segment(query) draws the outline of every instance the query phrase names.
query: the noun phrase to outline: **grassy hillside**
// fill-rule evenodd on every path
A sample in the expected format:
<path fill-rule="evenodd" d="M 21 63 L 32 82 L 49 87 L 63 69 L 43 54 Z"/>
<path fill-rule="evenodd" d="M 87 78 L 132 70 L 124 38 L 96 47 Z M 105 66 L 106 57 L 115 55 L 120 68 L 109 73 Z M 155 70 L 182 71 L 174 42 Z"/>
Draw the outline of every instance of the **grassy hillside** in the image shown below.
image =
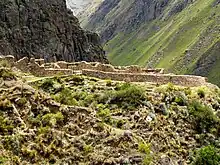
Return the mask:
<path fill-rule="evenodd" d="M 185 7 L 182 11 L 172 15 L 173 16 L 168 16 L 171 12 L 174 5 L 176 5 L 178 1 L 170 1 L 168 6 L 164 10 L 162 15 L 156 19 L 143 23 L 139 28 L 128 33 L 121 31 L 105 44 L 105 48 L 108 54 L 109 59 L 113 65 L 128 65 L 135 64 L 150 67 L 160 67 L 165 68 L 169 71 L 180 74 L 196 74 L 206 76 L 213 82 L 220 85 L 220 78 L 219 65 L 220 61 L 219 57 L 220 47 L 219 49 L 220 35 L 220 5 L 217 5 L 217 0 L 198 0 L 193 3 Z M 113 22 L 115 17 L 110 17 L 120 12 L 112 10 L 104 19 L 108 20 L 111 18 Z M 210 60 L 203 60 L 208 58 Z M 121 9 L 120 14 L 123 12 Z M 127 9 L 128 5 L 126 5 Z"/>

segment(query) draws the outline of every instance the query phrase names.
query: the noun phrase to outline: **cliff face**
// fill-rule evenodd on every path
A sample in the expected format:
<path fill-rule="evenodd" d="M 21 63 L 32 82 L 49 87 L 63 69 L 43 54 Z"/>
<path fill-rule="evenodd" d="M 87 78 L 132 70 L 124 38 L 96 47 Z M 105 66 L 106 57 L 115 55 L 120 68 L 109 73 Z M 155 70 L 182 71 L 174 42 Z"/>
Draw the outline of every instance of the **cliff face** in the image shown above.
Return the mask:
<path fill-rule="evenodd" d="M 220 40 L 219 26 L 220 22 L 220 9 L 219 0 L 134 0 L 125 1 L 121 0 L 105 0 L 93 14 L 89 17 L 85 28 L 98 32 L 101 36 L 101 40 L 105 45 L 105 49 L 108 53 L 108 57 L 110 62 L 115 65 L 128 65 L 135 64 L 148 67 L 161 67 L 166 69 L 167 71 L 179 74 L 193 74 L 205 76 L 213 83 L 220 85 L 220 74 L 219 70 L 220 63 L 219 54 L 220 50 L 219 46 Z"/>
<path fill-rule="evenodd" d="M 66 8 L 66 0 L 24 0 L 20 1 L 14 0 L 5 0 L 0 2 L 0 54 L 6 55 L 7 54 L 12 54 L 18 59 L 24 56 L 33 56 L 36 58 L 44 58 L 49 61 L 55 60 L 76 61 L 92 61 L 107 62 L 104 52 L 100 44 L 99 38 L 97 34 L 82 30 L 76 17 L 74 17 L 71 11 Z"/>

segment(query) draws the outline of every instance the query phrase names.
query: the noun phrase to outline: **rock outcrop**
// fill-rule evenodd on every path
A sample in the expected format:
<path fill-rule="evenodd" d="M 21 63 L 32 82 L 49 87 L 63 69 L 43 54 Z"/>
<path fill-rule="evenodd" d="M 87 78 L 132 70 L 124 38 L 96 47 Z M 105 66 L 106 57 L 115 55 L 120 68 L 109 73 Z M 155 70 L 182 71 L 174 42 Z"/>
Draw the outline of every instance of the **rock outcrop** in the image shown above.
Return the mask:
<path fill-rule="evenodd" d="M 39 58 L 43 58 L 47 61 L 61 60 L 70 61 L 97 61 L 106 63 L 107 61 L 105 54 L 100 44 L 99 38 L 97 34 L 85 31 L 80 26 L 78 20 L 71 11 L 67 9 L 65 0 L 24 0 L 20 1 L 14 0 L 5 0 L 0 2 L 0 54 L 4 55 L 8 54 L 12 54 L 18 59 L 19 59 L 25 56 Z"/>

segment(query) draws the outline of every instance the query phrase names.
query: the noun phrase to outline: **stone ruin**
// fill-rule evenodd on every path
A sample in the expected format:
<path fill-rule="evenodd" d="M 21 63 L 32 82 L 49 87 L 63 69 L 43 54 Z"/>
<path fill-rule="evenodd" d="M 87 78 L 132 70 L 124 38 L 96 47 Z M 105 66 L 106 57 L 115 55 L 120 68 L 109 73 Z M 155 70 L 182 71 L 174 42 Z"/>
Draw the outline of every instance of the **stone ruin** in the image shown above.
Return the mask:
<path fill-rule="evenodd" d="M 133 66 L 113 66 L 109 64 L 104 64 L 96 62 L 84 62 L 86 61 L 69 63 L 64 61 L 60 61 L 53 63 L 45 63 L 43 59 L 37 59 L 25 57 L 16 62 L 14 57 L 10 55 L 6 56 L 1 56 L 0 61 L 6 60 L 11 65 L 19 69 L 24 72 L 28 72 L 36 76 L 43 76 L 66 75 L 70 75 L 78 73 L 88 76 L 94 77 L 102 79 L 110 79 L 118 81 L 135 82 L 151 82 L 157 84 L 166 84 L 170 82 L 176 85 L 189 86 L 199 86 L 207 84 L 207 78 L 199 76 L 183 75 L 165 74 L 163 69 L 157 68 L 159 69 L 153 69 L 143 68 L 139 66 L 131 65 Z"/>
<path fill-rule="evenodd" d="M 60 67 L 56 63 L 50 64 L 49 65 L 45 64 L 43 59 L 36 59 L 32 58 L 30 59 L 27 57 L 25 57 L 17 61 L 15 61 L 15 59 L 13 56 L 9 55 L 7 56 L 2 56 L 0 57 L 0 61 L 6 60 L 10 65 L 19 69 L 23 72 L 30 73 L 36 76 L 52 76 L 60 74 L 61 75 L 69 75 L 73 74 L 73 70 L 69 69 L 64 69 Z"/>

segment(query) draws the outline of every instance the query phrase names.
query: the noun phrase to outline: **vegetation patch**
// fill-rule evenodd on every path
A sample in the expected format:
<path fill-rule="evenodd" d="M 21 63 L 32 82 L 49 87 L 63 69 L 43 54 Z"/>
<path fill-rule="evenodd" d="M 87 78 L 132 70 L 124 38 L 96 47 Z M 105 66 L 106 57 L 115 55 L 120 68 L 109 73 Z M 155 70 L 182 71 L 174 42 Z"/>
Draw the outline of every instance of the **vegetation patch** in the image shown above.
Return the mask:
<path fill-rule="evenodd" d="M 124 109 L 134 109 L 134 108 L 139 106 L 140 105 L 146 100 L 145 93 L 144 89 L 143 89 L 140 87 L 133 85 L 128 84 L 124 84 L 116 87 L 116 90 L 110 91 L 107 92 L 100 96 L 99 101 L 100 103 L 111 104 L 115 104 Z"/>
<path fill-rule="evenodd" d="M 214 147 L 214 146 L 208 145 L 210 146 L 206 146 L 200 149 L 196 152 L 196 156 L 194 162 L 193 161 L 192 165 L 203 165 L 201 164 L 208 165 L 219 165 L 220 163 L 220 150 Z"/>
<path fill-rule="evenodd" d="M 66 88 L 65 88 L 61 90 L 58 94 L 54 95 L 54 99 L 58 102 L 66 105 L 78 105 L 78 102 L 77 101 L 74 97 L 74 95 L 70 89 Z"/>
<path fill-rule="evenodd" d="M 0 68 L 0 78 L 2 78 L 4 80 L 9 80 L 7 81 L 14 80 L 16 79 L 16 75 L 8 69 L 4 68 Z"/>
<path fill-rule="evenodd" d="M 204 105 L 200 102 L 196 100 L 192 100 L 192 101 L 189 106 L 189 111 L 192 116 L 193 116 L 195 125 L 196 125 L 197 130 L 201 133 L 208 132 L 210 132 L 211 129 L 214 128 L 218 129 L 220 123 L 220 119 L 214 114 L 213 109 L 206 105 Z"/>
<path fill-rule="evenodd" d="M 150 165 L 152 162 L 153 158 L 151 154 L 151 144 L 146 144 L 145 142 L 141 142 L 141 144 L 140 142 L 138 148 L 139 152 L 141 152 L 145 154 L 145 156 L 143 161 L 143 165 Z"/>

